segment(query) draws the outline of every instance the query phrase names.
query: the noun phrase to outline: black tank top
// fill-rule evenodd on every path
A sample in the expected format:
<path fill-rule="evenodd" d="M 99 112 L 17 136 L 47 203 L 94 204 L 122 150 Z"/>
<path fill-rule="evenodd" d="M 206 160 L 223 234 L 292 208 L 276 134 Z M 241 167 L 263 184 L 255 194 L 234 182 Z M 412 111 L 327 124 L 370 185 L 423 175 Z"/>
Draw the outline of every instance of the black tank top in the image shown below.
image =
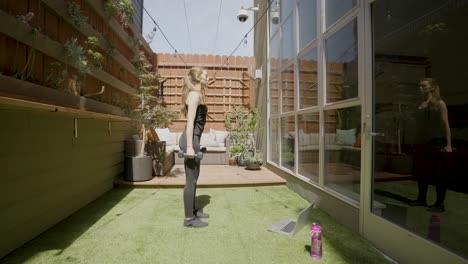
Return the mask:
<path fill-rule="evenodd" d="M 206 105 L 199 105 L 197 108 L 194 123 L 194 131 L 193 135 L 196 136 L 201 136 L 203 132 L 206 121 L 207 113 L 208 109 Z M 186 108 L 188 111 L 188 107 L 186 104 Z"/>
<path fill-rule="evenodd" d="M 443 122 L 441 113 L 440 108 L 435 108 L 426 107 L 418 110 L 417 109 L 415 118 L 418 134 L 416 135 L 417 139 L 417 143 L 422 144 L 428 144 L 442 146 L 446 144 L 445 131 L 444 123 Z"/>

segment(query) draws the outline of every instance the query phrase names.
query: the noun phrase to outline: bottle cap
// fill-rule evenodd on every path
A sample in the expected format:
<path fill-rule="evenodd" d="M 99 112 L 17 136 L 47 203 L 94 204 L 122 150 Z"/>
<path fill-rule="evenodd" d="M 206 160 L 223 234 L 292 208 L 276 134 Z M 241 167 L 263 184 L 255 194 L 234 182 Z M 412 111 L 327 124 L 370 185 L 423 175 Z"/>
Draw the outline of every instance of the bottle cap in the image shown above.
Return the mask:
<path fill-rule="evenodd" d="M 322 227 L 319 225 L 315 223 L 312 224 L 311 233 L 321 233 L 322 231 Z"/>

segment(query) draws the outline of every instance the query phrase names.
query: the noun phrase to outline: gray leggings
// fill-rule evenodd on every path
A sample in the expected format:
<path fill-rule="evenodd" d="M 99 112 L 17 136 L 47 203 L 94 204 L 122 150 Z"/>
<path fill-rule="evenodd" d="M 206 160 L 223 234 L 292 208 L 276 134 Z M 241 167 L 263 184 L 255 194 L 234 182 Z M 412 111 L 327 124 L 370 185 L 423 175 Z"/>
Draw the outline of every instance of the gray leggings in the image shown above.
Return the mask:
<path fill-rule="evenodd" d="M 186 179 L 183 196 L 184 202 L 184 209 L 186 218 L 190 218 L 194 216 L 195 206 L 196 186 L 200 171 L 200 160 L 197 158 L 189 159 L 184 157 L 184 165 L 185 169 Z M 186 154 L 187 148 L 187 143 L 186 132 L 184 131 L 180 139 L 179 144 L 181 150 Z M 194 134 L 193 139 L 193 148 L 196 155 L 200 150 L 200 136 Z"/>

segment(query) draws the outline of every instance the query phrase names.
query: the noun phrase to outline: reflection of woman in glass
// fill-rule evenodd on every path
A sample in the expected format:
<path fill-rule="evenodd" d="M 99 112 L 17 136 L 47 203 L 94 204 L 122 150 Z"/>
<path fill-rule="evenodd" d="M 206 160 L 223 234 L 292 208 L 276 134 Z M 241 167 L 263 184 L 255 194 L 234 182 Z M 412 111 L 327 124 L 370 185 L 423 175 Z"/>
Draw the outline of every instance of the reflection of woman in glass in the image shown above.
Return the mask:
<path fill-rule="evenodd" d="M 440 96 L 439 86 L 433 78 L 425 78 L 420 81 L 420 89 L 423 100 L 418 106 L 415 119 L 417 132 L 414 153 L 413 174 L 418 180 L 418 199 L 409 203 L 413 206 L 426 206 L 426 198 L 429 182 L 434 182 L 436 186 L 437 200 L 428 210 L 435 212 L 441 212 L 445 211 L 444 201 L 447 189 L 447 170 L 444 166 L 443 160 L 447 152 L 452 152 L 451 143 L 451 133 L 448 118 L 447 106 Z"/>
<path fill-rule="evenodd" d="M 196 186 L 200 171 L 200 159 L 196 156 L 200 151 L 200 139 L 206 122 L 207 108 L 205 101 L 205 89 L 207 85 L 207 70 L 200 67 L 192 67 L 184 80 L 181 112 L 186 116 L 187 120 L 186 128 L 180 139 L 180 148 L 185 154 L 184 162 L 185 168 L 186 179 L 183 196 L 184 200 L 184 207 L 185 213 L 184 226 L 198 228 L 208 226 L 208 223 L 201 221 L 200 218 L 209 218 L 208 214 L 196 210 L 195 206 Z"/>

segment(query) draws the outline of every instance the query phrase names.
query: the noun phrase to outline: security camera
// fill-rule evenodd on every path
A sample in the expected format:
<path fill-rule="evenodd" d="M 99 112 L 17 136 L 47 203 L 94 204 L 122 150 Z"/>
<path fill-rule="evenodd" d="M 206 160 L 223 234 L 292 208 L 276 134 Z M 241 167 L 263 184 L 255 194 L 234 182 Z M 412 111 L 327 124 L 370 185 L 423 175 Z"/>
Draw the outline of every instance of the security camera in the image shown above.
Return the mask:
<path fill-rule="evenodd" d="M 249 17 L 247 11 L 251 11 L 258 12 L 259 10 L 258 4 L 257 6 L 253 7 L 247 7 L 241 6 L 241 8 L 238 13 L 237 17 L 240 22 L 242 23 L 246 21 L 247 21 L 248 17 Z"/>
<path fill-rule="evenodd" d="M 243 22 L 247 21 L 248 17 L 249 17 L 246 9 L 242 8 L 241 8 L 238 13 L 237 17 L 239 21 L 243 23 Z"/>
<path fill-rule="evenodd" d="M 278 10 L 273 10 L 271 13 L 271 22 L 274 24 L 279 24 L 280 20 L 280 14 Z"/>

